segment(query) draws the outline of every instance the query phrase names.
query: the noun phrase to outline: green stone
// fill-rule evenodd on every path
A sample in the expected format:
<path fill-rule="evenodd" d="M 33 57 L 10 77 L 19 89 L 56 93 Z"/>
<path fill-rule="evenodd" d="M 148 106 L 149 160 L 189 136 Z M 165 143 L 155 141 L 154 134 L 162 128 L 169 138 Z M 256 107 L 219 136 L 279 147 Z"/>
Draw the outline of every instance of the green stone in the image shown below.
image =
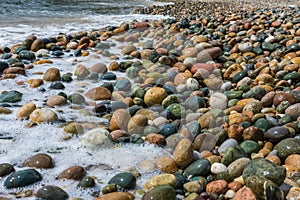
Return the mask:
<path fill-rule="evenodd" d="M 274 44 L 267 42 L 263 42 L 262 45 L 262 49 L 268 51 L 273 52 L 274 51 L 276 47 L 275 44 Z"/>
<path fill-rule="evenodd" d="M 259 55 L 263 53 L 263 50 L 259 47 L 261 46 L 257 46 L 253 48 L 252 51 L 257 55 Z"/>
<path fill-rule="evenodd" d="M 13 90 L 11 91 L 10 91 L 1 95 L 0 96 L 0 103 L 15 103 L 22 100 L 22 98 L 23 94 L 17 91 Z"/>
<path fill-rule="evenodd" d="M 206 176 L 210 171 L 210 169 L 211 165 L 209 161 L 205 159 L 199 159 L 188 166 L 184 171 L 184 175 L 189 176 Z"/>
<path fill-rule="evenodd" d="M 300 81 L 300 73 L 299 73 L 295 71 L 292 72 L 287 74 L 283 77 L 283 80 L 291 80 L 295 82 L 296 82 Z"/>
<path fill-rule="evenodd" d="M 35 196 L 39 199 L 46 200 L 63 200 L 68 199 L 68 194 L 62 189 L 56 186 L 54 186 L 48 185 L 50 186 L 45 186 L 39 189 L 37 192 Z"/>
<path fill-rule="evenodd" d="M 117 185 L 115 184 L 108 184 L 107 186 L 103 187 L 102 192 L 102 194 L 105 194 L 115 192 L 118 190 L 117 187 Z"/>
<path fill-rule="evenodd" d="M 233 83 L 236 83 L 243 79 L 247 74 L 247 70 L 242 70 L 244 71 L 239 72 L 236 74 L 234 76 L 232 80 Z"/>
<path fill-rule="evenodd" d="M 93 187 L 95 186 L 95 182 L 93 178 L 91 177 L 84 177 L 77 185 L 77 187 L 85 188 L 89 187 Z"/>
<path fill-rule="evenodd" d="M 279 165 L 274 164 L 268 160 L 263 158 L 258 158 L 251 160 L 246 166 L 243 172 L 243 178 L 245 181 L 247 177 L 252 176 L 256 176 L 263 177 L 267 178 L 279 186 L 283 183 L 286 176 L 286 169 L 283 167 Z"/>
<path fill-rule="evenodd" d="M 80 104 L 85 103 L 85 98 L 83 97 L 84 96 L 78 93 L 73 93 L 75 94 L 70 95 L 68 98 L 69 101 L 74 104 Z"/>
<path fill-rule="evenodd" d="M 249 156 L 253 153 L 257 153 L 260 149 L 260 145 L 255 141 L 251 140 L 247 140 L 243 141 L 240 145 L 240 146 L 247 154 Z"/>
<path fill-rule="evenodd" d="M 270 180 L 263 176 L 249 176 L 245 181 L 246 186 L 251 188 L 254 193 L 256 194 L 259 199 L 264 200 L 282 200 L 284 199 L 282 191 L 281 191 L 277 185 Z"/>
<path fill-rule="evenodd" d="M 173 187 L 169 185 L 161 185 L 153 188 L 147 192 L 145 194 L 142 198 L 142 200 L 176 200 L 176 195 L 175 191 Z"/>
<path fill-rule="evenodd" d="M 254 98 L 260 100 L 266 93 L 265 89 L 261 87 L 255 87 L 253 88 L 247 92 L 242 95 L 243 98 Z"/>
<path fill-rule="evenodd" d="M 34 169 L 26 169 L 24 170 L 18 171 L 13 173 L 9 176 L 7 178 L 4 183 L 4 186 L 7 188 L 14 188 L 21 187 L 25 186 L 30 185 L 41 180 L 42 180 L 42 176 L 39 172 Z"/>
<path fill-rule="evenodd" d="M 289 123 L 293 121 L 292 117 L 286 115 L 282 117 L 278 120 L 278 122 L 281 126 L 282 125 Z"/>
<path fill-rule="evenodd" d="M 181 104 L 177 103 L 174 103 L 170 105 L 165 109 L 168 111 L 176 118 L 179 119 L 185 116 L 185 109 Z"/>
<path fill-rule="evenodd" d="M 0 72 L 3 72 L 5 69 L 9 67 L 8 63 L 1 61 L 0 62 Z"/>
<path fill-rule="evenodd" d="M 296 44 L 291 44 L 287 47 L 287 51 L 290 52 L 295 52 L 300 50 L 300 45 Z"/>
<path fill-rule="evenodd" d="M 162 104 L 163 108 L 166 108 L 170 105 L 174 103 L 179 103 L 179 101 L 177 95 L 173 94 L 168 96 L 163 100 Z"/>
<path fill-rule="evenodd" d="M 136 179 L 133 175 L 133 174 L 125 172 L 124 173 L 120 173 L 114 176 L 110 179 L 108 183 L 110 184 L 114 183 L 121 187 L 125 189 L 133 189 L 136 185 Z"/>
<path fill-rule="evenodd" d="M 144 133 L 144 137 L 145 136 L 151 133 L 158 133 L 159 131 L 159 130 L 156 126 L 148 125 L 144 128 L 143 135 Z"/>
<path fill-rule="evenodd" d="M 235 177 L 227 172 L 220 172 L 222 173 L 218 173 L 216 177 L 217 180 L 224 180 L 228 183 L 232 182 L 233 181 Z"/>
<path fill-rule="evenodd" d="M 287 108 L 292 104 L 288 102 L 290 101 L 283 101 L 277 106 L 276 111 L 279 111 L 277 112 L 283 114 Z"/>
<path fill-rule="evenodd" d="M 19 54 L 20 59 L 31 60 L 35 60 L 35 54 L 30 51 L 26 50 L 22 50 Z"/>
<path fill-rule="evenodd" d="M 288 138 L 281 141 L 276 145 L 275 144 L 274 150 L 277 150 L 278 154 L 279 157 L 283 159 L 287 157 L 292 154 L 300 154 L 300 138 Z"/>
<path fill-rule="evenodd" d="M 71 82 L 73 79 L 71 74 L 65 74 L 63 75 L 62 76 L 62 81 L 65 82 Z"/>
<path fill-rule="evenodd" d="M 243 91 L 225 91 L 224 93 L 229 100 L 236 99 L 240 99 L 242 97 L 243 93 Z"/>
<path fill-rule="evenodd" d="M 19 54 L 21 51 L 26 50 L 27 50 L 26 46 L 20 46 L 16 48 L 13 53 L 15 54 Z"/>
<path fill-rule="evenodd" d="M 229 108 L 235 106 L 239 100 L 237 99 L 232 99 L 228 101 L 228 106 Z"/>
<path fill-rule="evenodd" d="M 234 161 L 238 159 L 243 157 L 247 157 L 247 155 L 245 151 L 239 146 L 230 146 L 232 147 L 227 147 L 229 148 L 225 151 L 224 155 L 221 160 L 221 163 L 227 166 Z"/>
<path fill-rule="evenodd" d="M 264 118 L 260 118 L 255 122 L 254 126 L 263 130 L 264 132 L 270 128 L 270 125 L 268 121 Z"/>
<path fill-rule="evenodd" d="M 190 98 L 189 97 L 186 101 L 186 106 L 187 104 L 188 108 L 194 111 L 200 108 L 204 108 L 206 106 L 205 99 L 203 97 L 195 96 Z"/>
<path fill-rule="evenodd" d="M 139 69 L 136 67 L 130 66 L 132 67 L 129 67 L 126 71 L 126 76 L 131 79 L 133 79 L 137 77 L 138 77 L 138 75 Z"/>

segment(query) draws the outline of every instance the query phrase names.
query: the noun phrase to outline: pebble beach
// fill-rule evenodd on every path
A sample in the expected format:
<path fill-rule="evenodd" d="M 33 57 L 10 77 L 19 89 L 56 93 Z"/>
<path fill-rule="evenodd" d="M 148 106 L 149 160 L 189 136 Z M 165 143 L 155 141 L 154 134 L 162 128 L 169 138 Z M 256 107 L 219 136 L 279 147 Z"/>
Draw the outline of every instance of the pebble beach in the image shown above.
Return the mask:
<path fill-rule="evenodd" d="M 29 34 L 10 43 L 1 40 L 0 50 L 0 200 L 20 199 L 75 200 L 213 200 L 300 200 L 300 11 L 298 2 L 284 2 L 275 1 L 270 3 L 246 1 L 192 1 L 186 2 L 177 0 L 132 9 L 132 16 L 146 15 L 147 19 L 126 21 L 117 25 L 113 24 L 96 29 L 54 33 L 42 35 Z"/>

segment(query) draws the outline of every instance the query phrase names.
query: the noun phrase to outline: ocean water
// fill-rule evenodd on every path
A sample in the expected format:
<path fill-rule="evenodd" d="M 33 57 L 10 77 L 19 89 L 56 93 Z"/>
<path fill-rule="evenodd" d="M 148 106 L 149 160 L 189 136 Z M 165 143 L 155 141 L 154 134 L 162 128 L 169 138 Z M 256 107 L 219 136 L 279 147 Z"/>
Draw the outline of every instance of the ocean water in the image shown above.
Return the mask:
<path fill-rule="evenodd" d="M 108 25 L 120 25 L 123 21 L 141 20 L 158 18 L 162 18 L 164 16 L 152 16 L 132 14 L 133 8 L 143 7 L 160 3 L 150 0 L 29 0 L 1 0 L 0 13 L 0 47 L 18 43 L 22 41 L 30 34 L 34 34 L 39 37 L 50 36 L 54 36 L 60 33 L 67 33 L 81 31 L 98 30 Z"/>

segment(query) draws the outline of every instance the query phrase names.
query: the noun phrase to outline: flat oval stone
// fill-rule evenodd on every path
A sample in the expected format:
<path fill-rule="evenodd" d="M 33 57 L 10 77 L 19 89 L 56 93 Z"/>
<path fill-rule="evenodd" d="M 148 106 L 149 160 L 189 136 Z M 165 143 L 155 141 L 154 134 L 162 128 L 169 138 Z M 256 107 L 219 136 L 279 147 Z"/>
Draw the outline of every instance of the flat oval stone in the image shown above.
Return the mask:
<path fill-rule="evenodd" d="M 132 194 L 128 192 L 111 192 L 113 193 L 109 193 L 99 197 L 94 200 L 134 200 L 135 198 L 136 197 Z"/>
<path fill-rule="evenodd" d="M 142 198 L 142 200 L 176 200 L 176 195 L 175 191 L 173 187 L 169 185 L 161 185 L 153 188 L 147 192 L 146 192 Z"/>
<path fill-rule="evenodd" d="M 18 171 L 14 173 L 7 177 L 4 183 L 4 186 L 7 188 L 14 188 L 21 187 L 25 186 L 30 185 L 41 180 L 42 180 L 42 176 L 39 172 L 34 169 L 27 169 L 19 171 Z"/>
<path fill-rule="evenodd" d="M 147 106 L 152 106 L 157 104 L 161 104 L 164 99 L 166 98 L 167 94 L 164 88 L 154 87 L 148 90 L 147 91 L 144 96 L 144 101 Z"/>
<path fill-rule="evenodd" d="M 234 147 L 230 147 L 225 151 L 224 155 L 221 160 L 222 163 L 227 166 L 234 161 L 238 159 L 243 157 L 247 157 L 247 155 L 245 151 L 239 146 L 232 146 Z"/>
<path fill-rule="evenodd" d="M 270 142 L 275 143 L 277 143 L 283 140 L 284 139 L 292 137 L 292 135 L 289 130 L 289 129 L 286 128 L 282 126 L 276 126 L 274 127 L 273 127 L 267 130 L 266 134 L 265 132 L 265 136 Z"/>
<path fill-rule="evenodd" d="M 224 194 L 228 189 L 228 183 L 224 180 L 215 180 L 217 181 L 213 181 L 207 184 L 206 188 L 206 192 L 212 193 L 215 194 Z"/>
<path fill-rule="evenodd" d="M 43 80 L 46 81 L 51 82 L 60 81 L 61 79 L 60 71 L 56 68 L 49 68 L 45 73 L 43 77 Z"/>
<path fill-rule="evenodd" d="M 228 139 L 226 140 L 222 143 L 218 149 L 219 153 L 225 152 L 229 147 L 232 147 L 238 145 L 238 143 L 236 139 Z"/>
<path fill-rule="evenodd" d="M 174 155 L 174 160 L 177 165 L 181 167 L 185 167 L 191 163 L 193 159 L 193 147 L 191 141 L 186 138 L 180 140 L 175 149 L 173 153 Z"/>
<path fill-rule="evenodd" d="M 71 167 L 70 167 L 66 169 L 62 172 L 60 174 L 57 178 L 60 179 L 67 179 L 80 180 L 86 173 L 85 169 L 83 167 L 79 166 L 73 166 Z"/>
<path fill-rule="evenodd" d="M 37 109 L 33 111 L 30 115 L 30 119 L 32 122 L 39 123 L 48 122 L 46 123 L 53 122 L 54 122 L 58 120 L 58 117 L 56 113 L 50 109 L 44 108 L 40 109 Z"/>
<path fill-rule="evenodd" d="M 241 158 L 240 158 L 234 161 L 227 167 L 228 171 L 229 174 L 235 177 L 238 177 L 242 175 L 243 171 L 246 166 L 250 161 L 250 159 L 245 157 Z"/>
<path fill-rule="evenodd" d="M 168 184 L 175 188 L 177 181 L 176 176 L 175 176 L 172 174 L 162 174 L 155 176 L 151 178 L 145 183 L 143 187 L 145 190 L 149 190 L 154 187 L 161 185 L 165 185 Z"/>
<path fill-rule="evenodd" d="M 112 143 L 109 137 L 110 134 L 109 133 L 106 129 L 102 128 L 95 128 L 97 129 L 93 129 L 85 133 L 80 137 L 80 141 L 83 146 L 88 147 L 92 147 L 90 148 L 97 147 L 107 147 L 112 146 Z"/>
<path fill-rule="evenodd" d="M 85 188 L 89 187 L 93 187 L 95 186 L 95 182 L 93 178 L 91 177 L 84 177 L 77 185 L 77 187 Z"/>
<path fill-rule="evenodd" d="M 260 144 L 259 146 L 258 142 L 251 140 L 247 140 L 243 141 L 240 145 L 240 146 L 247 154 L 249 156 L 253 153 L 257 153 L 260 149 Z"/>
<path fill-rule="evenodd" d="M 40 199 L 55 200 L 63 200 L 68 199 L 69 196 L 68 195 L 64 190 L 56 186 L 49 185 L 41 188 L 36 192 L 35 196 Z"/>
<path fill-rule="evenodd" d="M 292 117 L 294 119 L 298 118 L 300 115 L 300 103 L 295 103 L 297 104 L 294 104 L 288 107 L 285 111 L 285 115 Z"/>
<path fill-rule="evenodd" d="M 3 177 L 13 172 L 14 171 L 15 171 L 14 167 L 10 164 L 6 163 L 1 163 L 0 166 L 0 177 Z"/>
<path fill-rule="evenodd" d="M 132 173 L 123 172 L 125 173 L 121 173 L 117 174 L 110 179 L 108 183 L 110 184 L 114 183 L 125 189 L 133 189 L 136 185 L 136 180 L 135 175 L 134 177 Z"/>
<path fill-rule="evenodd" d="M 70 122 L 72 123 L 68 123 L 64 128 L 64 132 L 72 134 L 81 134 L 85 131 L 84 130 L 83 126 L 79 123 L 75 122 Z"/>
<path fill-rule="evenodd" d="M 243 172 L 243 178 L 245 181 L 247 177 L 254 176 L 260 176 L 265 177 L 272 181 L 279 186 L 280 185 L 282 184 L 286 176 L 286 169 L 283 167 L 279 165 L 274 164 L 268 160 L 263 158 L 256 158 L 248 163 Z"/>
<path fill-rule="evenodd" d="M 188 166 L 184 171 L 184 175 L 189 176 L 206 176 L 210 171 L 211 165 L 209 161 L 205 159 L 199 159 Z"/>
<path fill-rule="evenodd" d="M 277 150 L 279 158 L 285 158 L 289 156 L 289 155 L 296 154 L 300 154 L 300 139 L 298 138 L 288 138 L 281 141 L 276 145 L 275 144 L 274 150 Z"/>
<path fill-rule="evenodd" d="M 50 156 L 46 154 L 40 153 L 29 158 L 24 161 L 23 166 L 31 167 L 36 168 L 42 168 L 46 169 L 49 168 L 53 168 L 54 166 L 54 162 Z"/>
<path fill-rule="evenodd" d="M 20 92 L 13 90 L 11 91 L 10 91 L 6 93 L 0 95 L 0 103 L 15 103 L 22 100 L 22 98 L 23 94 Z"/>
<path fill-rule="evenodd" d="M 211 166 L 211 172 L 215 174 L 221 173 L 223 172 L 227 172 L 227 168 L 224 164 L 220 163 L 213 163 Z"/>

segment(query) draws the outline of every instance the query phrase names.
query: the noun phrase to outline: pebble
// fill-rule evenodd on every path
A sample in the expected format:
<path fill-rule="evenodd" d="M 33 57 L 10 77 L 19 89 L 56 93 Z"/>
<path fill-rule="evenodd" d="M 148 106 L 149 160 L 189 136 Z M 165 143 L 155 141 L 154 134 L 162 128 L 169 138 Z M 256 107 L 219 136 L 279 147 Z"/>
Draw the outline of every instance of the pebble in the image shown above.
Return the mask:
<path fill-rule="evenodd" d="M 111 100 L 112 96 L 112 95 L 110 91 L 110 90 L 104 87 L 96 87 L 98 88 L 93 88 L 89 90 L 85 93 L 85 96 L 91 99 L 96 101 L 99 100 Z"/>
<path fill-rule="evenodd" d="M 143 189 L 145 189 L 147 191 L 158 186 L 164 185 L 168 185 L 167 184 L 175 188 L 177 181 L 176 177 L 172 174 L 161 174 L 156 176 L 155 176 L 151 178 L 143 185 Z"/>
<path fill-rule="evenodd" d="M 243 199 L 252 200 L 257 200 L 257 198 L 255 194 L 252 190 L 251 188 L 245 186 L 243 187 L 237 191 L 233 198 L 233 200 L 239 200 Z"/>
<path fill-rule="evenodd" d="M 225 194 L 225 193 L 228 189 L 228 183 L 226 181 L 222 180 L 215 180 L 217 181 L 213 181 L 207 184 L 206 188 L 206 192 L 217 194 L 219 195 L 220 194 Z"/>
<path fill-rule="evenodd" d="M 56 122 L 58 119 L 58 117 L 56 113 L 50 109 L 44 108 L 40 109 L 36 109 L 31 113 L 29 117 L 32 122 L 39 123 L 47 123 Z"/>
<path fill-rule="evenodd" d="M 39 153 L 29 158 L 24 161 L 23 166 L 35 168 L 41 168 L 46 169 L 55 167 L 54 166 L 54 162 L 52 158 L 48 155 L 43 153 Z"/>
<path fill-rule="evenodd" d="M 227 108 L 228 101 L 227 96 L 221 93 L 214 93 L 211 97 L 209 103 L 211 107 L 211 108 L 215 109 L 219 109 L 224 110 Z"/>
<path fill-rule="evenodd" d="M 27 169 L 23 170 L 17 171 L 9 175 L 4 182 L 4 186 L 7 188 L 15 188 L 27 186 L 39 181 L 42 180 L 42 176 L 39 172 L 34 169 Z"/>
<path fill-rule="evenodd" d="M 291 154 L 293 155 L 289 155 L 285 160 L 285 164 L 287 165 L 291 165 L 299 169 L 300 169 L 300 155 L 296 154 Z"/>
<path fill-rule="evenodd" d="M 83 126 L 79 123 L 75 122 L 70 122 L 72 123 L 68 123 L 64 128 L 64 132 L 77 135 L 80 134 L 81 134 L 85 131 L 84 130 Z"/>
<path fill-rule="evenodd" d="M 110 121 L 110 130 L 118 130 L 118 129 L 127 131 L 127 126 L 129 121 L 131 117 L 129 112 L 125 109 L 117 109 L 113 114 Z"/>
<path fill-rule="evenodd" d="M 184 171 L 184 175 L 189 176 L 206 176 L 210 171 L 211 165 L 209 161 L 205 159 L 198 159 L 198 160 L 189 165 Z"/>
<path fill-rule="evenodd" d="M 66 104 L 67 102 L 66 98 L 63 97 L 59 95 L 56 95 L 51 97 L 47 100 L 46 104 L 49 106 L 53 107 L 58 106 L 62 106 Z"/>
<path fill-rule="evenodd" d="M 0 95 L 0 103 L 15 103 L 21 101 L 22 99 L 23 94 L 17 91 L 13 90 L 11 91 L 9 91 Z"/>
<path fill-rule="evenodd" d="M 289 155 L 296 154 L 300 154 L 300 139 L 298 138 L 288 138 L 281 141 L 277 144 L 275 145 L 274 150 L 277 150 L 279 158 L 285 158 L 289 156 Z"/>
<path fill-rule="evenodd" d="M 222 153 L 226 152 L 229 147 L 232 147 L 238 145 L 238 143 L 236 139 L 228 139 L 226 140 L 222 143 L 218 149 L 218 150 L 220 153 L 224 152 Z"/>
<path fill-rule="evenodd" d="M 127 189 L 133 189 L 136 185 L 136 179 L 134 175 L 133 177 L 133 174 L 125 172 L 117 174 L 111 178 L 108 182 L 110 184 L 114 183 L 122 188 Z"/>
<path fill-rule="evenodd" d="M 201 182 L 200 184 L 199 181 L 192 181 L 185 183 L 183 186 L 183 187 L 185 190 L 186 191 L 192 193 L 198 193 L 198 194 L 202 192 L 204 188 L 202 184 L 201 186 Z"/>
<path fill-rule="evenodd" d="M 159 157 L 156 161 L 156 164 L 157 168 L 163 172 L 168 173 L 173 173 L 177 171 L 178 171 L 179 168 L 178 167 L 173 159 L 169 156 L 163 156 Z"/>
<path fill-rule="evenodd" d="M 134 115 L 131 119 L 129 119 L 127 127 L 128 127 L 128 132 L 130 135 L 134 134 L 138 134 L 142 133 L 144 129 L 148 124 L 148 120 L 144 115 L 140 114 L 138 114 Z"/>
<path fill-rule="evenodd" d="M 210 169 L 212 173 L 217 174 L 224 172 L 227 172 L 227 167 L 221 163 L 214 163 L 211 165 L 211 169 Z"/>
<path fill-rule="evenodd" d="M 74 165 L 76 166 L 72 166 L 66 169 L 62 172 L 61 172 L 57 178 L 58 179 L 68 179 L 79 180 L 83 178 L 83 177 L 86 173 L 85 169 L 81 166 Z"/>
<path fill-rule="evenodd" d="M 185 167 L 189 165 L 192 162 L 194 154 L 193 153 L 193 149 L 192 142 L 189 140 L 185 138 L 181 140 L 180 140 L 175 149 L 173 153 L 174 155 L 174 160 L 176 164 L 180 167 Z"/>
<path fill-rule="evenodd" d="M 50 185 L 48 185 L 41 188 L 36 192 L 35 196 L 40 199 L 44 199 L 55 200 L 53 199 L 59 200 L 63 200 L 68 199 L 69 195 L 62 189 L 56 186 Z"/>
<path fill-rule="evenodd" d="M 300 103 L 295 103 L 297 104 L 294 104 L 288 107 L 285 111 L 285 115 L 292 117 L 294 119 L 295 119 L 300 116 Z"/>
<path fill-rule="evenodd" d="M 3 177 L 10 174 L 11 173 L 15 171 L 14 167 L 10 164 L 8 163 L 1 163 L 0 166 L 0 177 Z"/>
<path fill-rule="evenodd" d="M 48 68 L 50 69 L 46 69 L 48 70 L 44 73 L 43 78 L 44 81 L 51 82 L 60 81 L 61 79 L 60 71 L 56 68 Z"/>
<path fill-rule="evenodd" d="M 112 146 L 112 143 L 110 139 L 109 138 L 109 133 L 106 129 L 102 128 L 95 128 L 83 134 L 80 138 L 81 145 L 87 147 L 91 148 L 102 147 L 108 147 Z"/>
<path fill-rule="evenodd" d="M 151 89 L 147 90 L 144 96 L 144 103 L 148 106 L 152 106 L 157 104 L 161 104 L 164 99 L 166 98 L 167 94 L 165 90 L 165 89 L 157 87 L 153 87 L 155 88 L 149 88 Z"/>
<path fill-rule="evenodd" d="M 95 199 L 98 200 L 121 200 L 119 199 L 126 200 L 133 200 L 135 199 L 134 195 L 128 192 L 111 192 L 113 193 L 109 193 L 104 195 L 97 198 Z"/>

